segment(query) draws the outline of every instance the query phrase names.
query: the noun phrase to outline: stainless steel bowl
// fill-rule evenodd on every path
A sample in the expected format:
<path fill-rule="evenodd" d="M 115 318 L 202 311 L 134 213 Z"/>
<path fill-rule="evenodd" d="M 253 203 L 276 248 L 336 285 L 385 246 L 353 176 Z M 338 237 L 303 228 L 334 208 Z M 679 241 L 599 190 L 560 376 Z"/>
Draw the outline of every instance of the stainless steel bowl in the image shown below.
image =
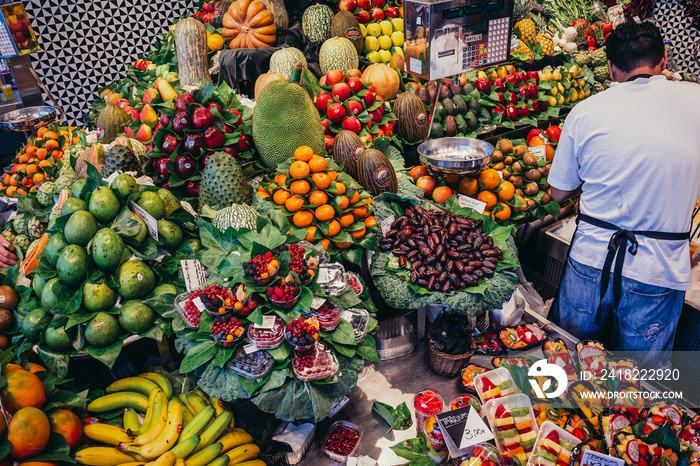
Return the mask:
<path fill-rule="evenodd" d="M 57 111 L 54 107 L 48 106 L 37 106 L 33 107 L 22 108 L 0 115 L 0 129 L 7 131 L 27 131 L 35 129 L 48 124 L 55 120 Z"/>
<path fill-rule="evenodd" d="M 433 170 L 446 173 L 453 173 L 462 175 L 478 173 L 490 163 L 494 150 L 494 146 L 485 141 L 471 138 L 452 137 L 432 140 L 422 143 L 418 148 L 419 157 L 422 163 Z"/>

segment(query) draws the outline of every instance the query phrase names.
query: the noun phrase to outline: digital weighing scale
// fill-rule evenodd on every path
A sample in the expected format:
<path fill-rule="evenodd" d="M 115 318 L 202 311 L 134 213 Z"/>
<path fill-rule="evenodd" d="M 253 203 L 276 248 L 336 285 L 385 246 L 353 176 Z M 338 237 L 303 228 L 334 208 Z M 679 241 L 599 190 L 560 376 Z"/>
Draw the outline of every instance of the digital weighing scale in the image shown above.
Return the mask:
<path fill-rule="evenodd" d="M 466 72 L 476 68 L 483 68 L 508 62 L 510 54 L 513 0 L 405 0 L 403 5 L 404 9 L 404 33 L 405 37 L 404 52 L 407 72 L 426 80 L 433 80 Z"/>

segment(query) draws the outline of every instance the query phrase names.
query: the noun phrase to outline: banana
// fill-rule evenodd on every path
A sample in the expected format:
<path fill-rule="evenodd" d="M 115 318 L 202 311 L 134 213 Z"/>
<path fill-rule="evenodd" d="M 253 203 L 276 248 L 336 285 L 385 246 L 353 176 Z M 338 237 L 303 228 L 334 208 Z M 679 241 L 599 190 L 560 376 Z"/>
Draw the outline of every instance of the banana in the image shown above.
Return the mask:
<path fill-rule="evenodd" d="M 211 462 L 218 457 L 222 449 L 223 445 L 219 443 L 215 443 L 202 450 L 187 458 L 185 462 L 187 466 L 205 466 Z"/>
<path fill-rule="evenodd" d="M 122 443 L 119 447 L 121 451 L 138 454 L 149 460 L 153 460 L 172 448 L 178 439 L 179 433 L 182 427 L 182 409 L 181 405 L 173 400 L 171 400 L 168 405 L 167 423 L 163 431 L 158 438 L 145 445 L 139 446 L 133 446 Z"/>
<path fill-rule="evenodd" d="M 140 393 L 145 396 L 149 396 L 152 390 L 160 387 L 157 383 L 149 379 L 142 377 L 127 377 L 114 382 L 105 389 L 106 393 L 111 393 L 127 391 Z"/>
<path fill-rule="evenodd" d="M 83 433 L 88 439 L 115 446 L 122 442 L 129 442 L 133 439 L 128 435 L 126 431 L 118 427 L 112 425 L 100 423 L 93 424 L 88 424 L 83 427 Z"/>
<path fill-rule="evenodd" d="M 134 462 L 123 463 L 118 466 L 142 466 L 146 464 L 147 463 L 136 461 L 132 461 Z"/>
<path fill-rule="evenodd" d="M 225 455 L 229 458 L 228 466 L 231 466 L 239 464 L 245 461 L 255 459 L 260 452 L 260 448 L 256 445 L 252 443 L 249 443 L 235 448 Z"/>
<path fill-rule="evenodd" d="M 184 459 L 178 458 L 175 463 L 174 466 L 186 466 Z"/>
<path fill-rule="evenodd" d="M 206 406 L 194 416 L 192 420 L 182 430 L 179 437 L 178 444 L 182 443 L 192 437 L 200 435 L 214 418 L 214 410 L 211 406 Z"/>
<path fill-rule="evenodd" d="M 213 397 L 209 396 L 208 398 L 211 405 L 214 409 L 217 416 L 225 411 L 222 401 Z"/>
<path fill-rule="evenodd" d="M 150 425 L 151 425 L 154 413 L 154 404 L 158 394 L 158 390 L 154 390 L 149 394 L 148 404 L 148 408 L 145 414 L 144 420 L 140 427 L 137 431 L 132 431 L 133 436 L 137 436 L 149 429 Z"/>
<path fill-rule="evenodd" d="M 199 444 L 200 440 L 199 436 L 194 436 L 182 442 L 180 442 L 170 450 L 175 454 L 178 459 L 183 459 L 186 457 L 191 455 L 198 444 Z"/>
<path fill-rule="evenodd" d="M 175 455 L 172 451 L 168 451 L 164 453 L 154 461 L 154 466 L 173 466 L 177 459 Z"/>
<path fill-rule="evenodd" d="M 124 430 L 128 433 L 136 433 L 141 428 L 140 421 L 138 415 L 134 409 L 129 408 L 125 410 L 123 418 L 123 422 Z"/>
<path fill-rule="evenodd" d="M 192 405 L 188 399 L 186 394 L 180 393 L 177 397 L 180 401 L 181 403 L 188 411 L 192 416 L 196 415 L 197 413 Z"/>
<path fill-rule="evenodd" d="M 134 458 L 128 454 L 111 447 L 89 447 L 76 452 L 74 458 L 78 463 L 91 466 L 112 466 L 121 464 L 134 462 Z"/>
<path fill-rule="evenodd" d="M 216 417 L 200 435 L 200 442 L 195 451 L 195 453 L 207 447 L 217 441 L 221 435 L 228 426 L 228 424 L 231 418 L 231 413 L 226 412 L 221 415 Z"/>
<path fill-rule="evenodd" d="M 206 402 L 196 393 L 192 392 L 186 395 L 188 401 L 194 410 L 194 415 L 200 412 L 204 408 L 209 406 L 208 402 Z"/>
<path fill-rule="evenodd" d="M 159 373 L 153 372 L 148 372 L 138 375 L 141 377 L 151 380 L 160 386 L 160 387 L 166 395 L 169 400 L 173 397 L 173 388 L 171 383 L 169 379 L 165 376 Z"/>
<path fill-rule="evenodd" d="M 228 432 L 219 438 L 217 441 L 223 445 L 222 453 L 227 453 L 234 448 L 238 446 L 254 442 L 252 436 L 243 430 Z"/>
<path fill-rule="evenodd" d="M 168 410 L 167 412 L 168 401 L 163 391 L 158 388 L 153 392 L 156 392 L 155 398 L 151 406 L 152 414 L 151 422 L 145 431 L 141 433 L 133 440 L 132 445 L 140 446 L 149 443 L 159 437 L 165 428 L 167 421 Z"/>
<path fill-rule="evenodd" d="M 87 410 L 94 413 L 99 413 L 130 408 L 140 412 L 146 412 L 148 405 L 148 398 L 141 393 L 131 392 L 119 392 L 103 396 L 94 400 L 87 406 Z"/>
<path fill-rule="evenodd" d="M 214 460 L 207 465 L 208 466 L 227 466 L 229 461 L 228 457 L 224 456 L 219 456 Z"/>
<path fill-rule="evenodd" d="M 192 421 L 193 417 L 189 412 L 187 408 L 182 401 L 177 398 L 179 397 L 176 397 L 171 399 L 177 402 L 181 405 L 183 412 L 183 428 L 187 425 Z"/>
<path fill-rule="evenodd" d="M 255 460 L 245 461 L 237 464 L 236 466 L 267 466 L 267 465 L 264 461 L 257 459 L 253 459 Z M 119 466 L 123 466 L 125 465 L 121 465 Z"/>

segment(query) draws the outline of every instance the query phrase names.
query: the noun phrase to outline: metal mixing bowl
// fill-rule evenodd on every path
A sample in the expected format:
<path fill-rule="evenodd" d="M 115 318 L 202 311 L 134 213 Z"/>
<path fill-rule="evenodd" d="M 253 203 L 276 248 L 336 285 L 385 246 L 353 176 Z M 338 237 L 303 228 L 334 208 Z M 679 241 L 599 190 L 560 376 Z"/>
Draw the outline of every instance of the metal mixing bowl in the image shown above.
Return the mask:
<path fill-rule="evenodd" d="M 454 137 L 431 140 L 423 143 L 417 148 L 421 162 L 432 170 L 447 173 L 453 173 L 462 175 L 478 173 L 490 163 L 494 150 L 494 146 L 485 141 L 469 138 Z"/>
<path fill-rule="evenodd" d="M 0 129 L 7 131 L 27 131 L 35 129 L 48 124 L 55 120 L 56 116 L 56 108 L 49 106 L 37 106 L 33 107 L 22 108 L 0 115 Z"/>

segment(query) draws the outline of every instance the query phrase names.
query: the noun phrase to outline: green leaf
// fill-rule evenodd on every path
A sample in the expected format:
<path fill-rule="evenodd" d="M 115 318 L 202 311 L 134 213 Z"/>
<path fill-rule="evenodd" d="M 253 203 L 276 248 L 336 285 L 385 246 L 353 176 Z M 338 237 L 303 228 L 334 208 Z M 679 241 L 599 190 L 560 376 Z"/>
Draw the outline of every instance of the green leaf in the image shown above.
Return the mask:
<path fill-rule="evenodd" d="M 63 378 L 67 375 L 70 358 L 69 354 L 59 353 L 39 345 L 37 352 L 47 370 L 59 378 Z"/>
<path fill-rule="evenodd" d="M 0 440 L 0 457 L 5 458 L 9 456 L 11 449 L 11 445 L 6 435 L 2 435 L 2 440 Z"/>
<path fill-rule="evenodd" d="M 680 452 L 680 446 L 679 439 L 670 426 L 666 425 L 654 430 L 647 436 L 650 441 L 660 444 L 666 447 L 671 449 L 676 452 Z"/>
<path fill-rule="evenodd" d="M 51 431 L 49 441 L 45 449 L 38 455 L 36 455 L 28 459 L 34 462 L 42 462 L 55 461 L 64 462 L 72 464 L 76 464 L 73 458 L 69 456 L 70 452 L 70 449 L 64 437 L 61 434 Z"/>
<path fill-rule="evenodd" d="M 121 351 L 123 344 L 123 340 L 119 340 L 111 345 L 104 348 L 98 348 L 88 347 L 88 353 L 93 357 L 101 362 L 110 368 L 113 366 Z"/>
<path fill-rule="evenodd" d="M 68 315 L 78 311 L 82 303 L 83 296 L 82 287 L 74 287 L 69 285 L 62 281 L 57 281 L 52 288 L 56 296 L 57 300 L 57 310 L 59 314 Z"/>
<path fill-rule="evenodd" d="M 364 340 L 355 348 L 356 353 L 364 359 L 369 361 L 376 362 L 381 362 L 378 356 L 376 348 L 376 343 L 374 339 L 371 335 L 366 335 Z"/>
<path fill-rule="evenodd" d="M 394 419 L 394 423 L 393 428 L 396 430 L 406 430 L 411 427 L 413 423 L 410 411 L 406 403 L 407 402 L 402 402 L 393 412 Z"/>
<path fill-rule="evenodd" d="M 47 412 L 55 408 L 62 408 L 66 407 L 69 408 L 76 407 L 80 408 L 85 406 L 88 401 L 77 394 L 67 390 L 58 390 L 48 395 L 45 406 L 42 409 Z"/>
<path fill-rule="evenodd" d="M 212 362 L 213 365 L 217 367 L 223 367 L 233 356 L 234 352 L 234 348 L 219 348 L 217 353 Z"/>
<path fill-rule="evenodd" d="M 198 342 L 192 346 L 183 360 L 180 367 L 180 373 L 187 373 L 203 365 L 215 356 L 217 352 L 217 346 L 213 340 Z"/>
<path fill-rule="evenodd" d="M 97 314 L 97 312 L 91 312 L 93 313 L 85 312 L 81 312 L 79 313 L 75 313 L 70 315 L 65 327 L 66 331 L 67 330 L 75 326 L 88 321 L 95 317 Z"/>
<path fill-rule="evenodd" d="M 372 404 L 372 414 L 380 420 L 384 422 L 389 428 L 388 433 L 392 430 L 395 422 L 393 413 L 394 409 L 390 405 L 376 401 Z"/>
<path fill-rule="evenodd" d="M 325 339 L 331 340 L 338 343 L 348 345 L 355 345 L 356 341 L 352 325 L 347 320 L 341 319 L 337 327 L 331 333 L 325 332 L 320 332 L 320 335 Z"/>

